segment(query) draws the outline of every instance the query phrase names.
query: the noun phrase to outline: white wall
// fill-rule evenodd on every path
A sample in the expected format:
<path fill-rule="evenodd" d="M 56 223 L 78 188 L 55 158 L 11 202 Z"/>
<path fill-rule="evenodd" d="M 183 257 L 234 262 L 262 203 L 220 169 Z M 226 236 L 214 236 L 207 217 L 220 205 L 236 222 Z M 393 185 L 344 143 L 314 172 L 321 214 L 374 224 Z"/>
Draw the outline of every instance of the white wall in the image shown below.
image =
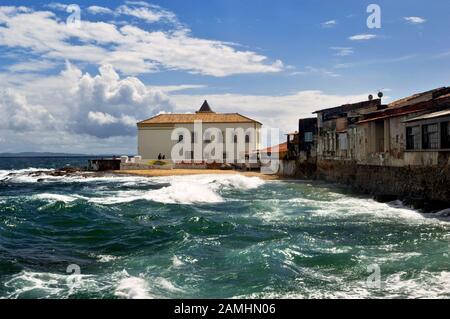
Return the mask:
<path fill-rule="evenodd" d="M 171 154 L 173 146 L 178 143 L 178 140 L 172 142 L 171 137 L 172 133 L 175 128 L 185 128 L 192 132 L 194 131 L 194 124 L 182 124 L 184 125 L 162 126 L 150 125 L 138 128 L 138 154 L 145 159 L 157 159 L 159 154 L 165 155 L 167 159 L 171 159 Z M 233 128 L 231 129 L 241 128 L 245 130 L 252 128 L 256 129 L 256 140 L 247 148 L 251 151 L 254 150 L 261 149 L 261 125 L 257 123 L 202 123 L 202 135 L 208 128 L 216 128 L 224 132 L 225 132 L 227 128 Z M 203 149 L 207 144 L 203 143 Z M 224 142 L 233 142 L 233 140 Z"/>

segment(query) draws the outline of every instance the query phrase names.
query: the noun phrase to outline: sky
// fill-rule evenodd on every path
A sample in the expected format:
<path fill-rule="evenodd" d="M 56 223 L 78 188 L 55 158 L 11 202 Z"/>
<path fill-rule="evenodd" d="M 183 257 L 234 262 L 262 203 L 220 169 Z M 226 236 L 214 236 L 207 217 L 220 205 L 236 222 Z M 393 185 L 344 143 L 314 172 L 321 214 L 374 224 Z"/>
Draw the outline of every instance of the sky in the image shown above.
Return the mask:
<path fill-rule="evenodd" d="M 179 113 L 196 112 L 206 98 L 216 112 L 237 112 L 260 121 L 268 128 L 278 128 L 284 133 L 296 131 L 299 118 L 310 117 L 315 110 L 366 100 L 368 95 L 383 91 L 385 103 L 422 91 L 450 85 L 450 2 L 446 0 L 413 0 L 404 1 L 318 0 L 247 0 L 86 1 L 70 2 L 22 1 L 0 1 L 0 153 L 31 151 L 97 154 L 136 154 L 136 122 L 161 113 Z M 368 10 L 370 4 L 376 4 L 376 11 Z"/>

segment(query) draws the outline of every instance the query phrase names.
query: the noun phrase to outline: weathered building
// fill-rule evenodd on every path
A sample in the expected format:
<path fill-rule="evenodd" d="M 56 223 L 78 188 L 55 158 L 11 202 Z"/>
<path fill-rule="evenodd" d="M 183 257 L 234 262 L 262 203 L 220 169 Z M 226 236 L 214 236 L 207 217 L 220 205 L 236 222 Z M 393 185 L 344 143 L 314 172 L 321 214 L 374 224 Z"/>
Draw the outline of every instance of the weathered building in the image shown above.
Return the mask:
<path fill-rule="evenodd" d="M 380 99 L 366 101 L 352 104 L 348 104 L 332 108 L 325 109 L 315 112 L 317 116 L 318 135 L 317 140 L 317 160 L 359 160 L 361 149 L 365 149 L 374 146 L 367 141 L 364 136 L 370 132 L 358 132 L 356 123 L 366 114 L 375 111 L 383 109 Z"/>
<path fill-rule="evenodd" d="M 445 126 L 445 113 L 438 112 L 450 108 L 450 88 L 441 88 L 421 93 L 390 103 L 387 108 L 363 115 L 363 119 L 356 123 L 358 138 L 362 146 L 359 150 L 357 160 L 358 164 L 367 165 L 396 166 L 436 165 L 443 162 L 443 157 L 448 159 L 447 153 L 440 143 L 441 135 L 444 131 L 440 128 Z M 426 122 L 422 125 L 414 125 L 415 121 L 419 123 L 421 119 Z"/>
<path fill-rule="evenodd" d="M 288 150 L 287 159 L 293 160 L 294 159 L 299 159 L 302 161 L 307 161 L 312 159 L 316 160 L 316 152 L 317 136 L 318 132 L 317 127 L 317 118 L 309 118 L 305 119 L 299 119 L 299 129 L 295 133 L 287 134 L 287 146 Z"/>
<path fill-rule="evenodd" d="M 408 203 L 432 203 L 427 209 L 434 207 L 448 207 L 450 199 L 450 89 L 445 87 L 409 96 L 384 106 L 380 100 L 373 100 L 326 109 L 316 112 L 318 129 L 317 140 L 314 146 L 317 151 L 316 165 L 311 175 L 311 164 L 300 161 L 295 175 L 323 179 L 329 181 L 347 184 L 360 191 L 372 194 L 379 198 L 386 199 L 397 198 L 404 199 Z"/>

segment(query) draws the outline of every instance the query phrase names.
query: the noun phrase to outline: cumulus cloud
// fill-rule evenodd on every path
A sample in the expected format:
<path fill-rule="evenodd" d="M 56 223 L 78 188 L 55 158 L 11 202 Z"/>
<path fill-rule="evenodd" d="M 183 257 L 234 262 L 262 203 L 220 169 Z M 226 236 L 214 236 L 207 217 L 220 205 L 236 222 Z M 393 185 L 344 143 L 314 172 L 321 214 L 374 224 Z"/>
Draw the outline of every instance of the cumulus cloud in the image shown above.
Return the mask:
<path fill-rule="evenodd" d="M 109 64 L 113 65 L 115 69 L 125 74 L 132 75 L 155 72 L 161 70 L 179 70 L 191 73 L 220 77 L 238 74 L 280 72 L 285 68 L 280 60 L 270 62 L 267 57 L 248 50 L 246 51 L 239 50 L 229 43 L 215 40 L 208 40 L 194 37 L 188 29 L 175 26 L 169 30 L 155 30 L 147 31 L 135 26 L 127 25 L 120 27 L 111 22 L 93 22 L 83 19 L 79 28 L 68 25 L 53 12 L 47 11 L 28 11 L 24 8 L 14 7 L 0 7 L 0 45 L 12 48 L 20 48 L 44 58 L 63 61 L 67 59 L 96 65 Z M 124 5 L 119 11 L 125 14 L 139 16 L 147 21 L 166 20 L 176 21 L 176 16 L 172 13 L 154 6 L 134 8 Z"/>
<path fill-rule="evenodd" d="M 425 23 L 427 20 L 421 17 L 412 16 L 410 17 L 404 17 L 404 20 L 411 24 L 415 24 L 416 25 Z"/>
<path fill-rule="evenodd" d="M 61 133 L 92 136 L 99 138 L 105 138 L 136 135 L 136 122 L 148 118 L 162 111 L 172 112 L 174 104 L 162 90 L 146 86 L 138 79 L 134 77 L 121 78 L 111 65 L 104 65 L 99 68 L 99 73 L 95 76 L 83 72 L 74 65 L 67 63 L 66 69 L 58 75 L 43 79 L 38 78 L 20 86 L 14 90 L 5 90 L 0 97 L 0 125 L 1 129 L 22 130 L 45 130 L 50 127 L 54 128 Z M 35 101 L 31 105 L 28 101 Z"/>
<path fill-rule="evenodd" d="M 68 74 L 75 74 L 76 79 L 72 89 L 72 98 L 75 102 L 75 109 L 69 122 L 69 129 L 75 133 L 92 135 L 100 138 L 115 136 L 132 136 L 136 134 L 136 122 L 149 117 L 162 111 L 171 111 L 173 106 L 168 97 L 160 91 L 152 89 L 146 86 L 138 79 L 134 77 L 121 78 L 111 65 L 104 65 L 100 67 L 98 75 L 92 76 L 88 73 L 78 76 L 81 72 L 73 66 L 69 65 L 64 77 L 72 77 Z"/>
<path fill-rule="evenodd" d="M 10 89 L 0 91 L 0 128 L 21 132 L 22 131 L 32 131 L 42 129 L 51 128 L 54 122 L 54 118 L 43 106 L 30 104 L 26 97 Z"/>
<path fill-rule="evenodd" d="M 349 36 L 349 40 L 354 41 L 364 41 L 371 40 L 377 38 L 377 35 L 373 34 L 356 34 L 358 35 L 354 35 L 350 37 Z"/>

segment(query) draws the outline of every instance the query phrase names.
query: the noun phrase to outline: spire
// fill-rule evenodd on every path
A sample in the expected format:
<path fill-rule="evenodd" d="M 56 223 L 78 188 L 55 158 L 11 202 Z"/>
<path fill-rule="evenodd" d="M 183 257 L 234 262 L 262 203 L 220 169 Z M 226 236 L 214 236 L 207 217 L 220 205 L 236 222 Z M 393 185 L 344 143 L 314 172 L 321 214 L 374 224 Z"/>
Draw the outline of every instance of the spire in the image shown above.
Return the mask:
<path fill-rule="evenodd" d="M 199 111 L 196 113 L 214 113 L 210 107 L 207 101 L 208 100 L 205 100 Z"/>

